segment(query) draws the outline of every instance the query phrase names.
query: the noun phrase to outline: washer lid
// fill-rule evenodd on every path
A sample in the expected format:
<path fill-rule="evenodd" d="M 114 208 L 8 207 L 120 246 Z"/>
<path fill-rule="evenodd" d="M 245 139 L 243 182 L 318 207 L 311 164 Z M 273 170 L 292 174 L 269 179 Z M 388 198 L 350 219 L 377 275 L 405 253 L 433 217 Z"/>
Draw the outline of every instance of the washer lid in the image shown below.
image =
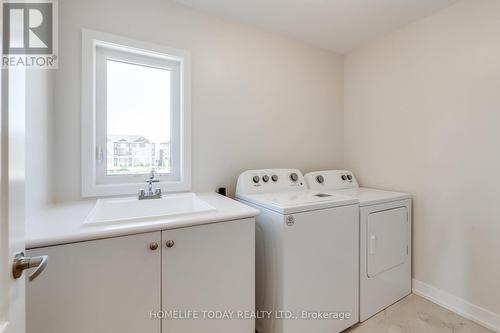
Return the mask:
<path fill-rule="evenodd" d="M 327 193 L 349 196 L 355 198 L 359 201 L 359 206 L 365 206 L 395 201 L 408 199 L 412 197 L 408 194 L 404 193 L 381 190 L 361 187 L 362 188 L 356 188 L 340 190 L 332 191 L 324 191 Z"/>
<path fill-rule="evenodd" d="M 238 194 L 237 198 L 274 211 L 283 214 L 289 214 L 348 205 L 358 203 L 357 199 L 336 193 L 329 193 L 312 190 L 305 190 L 303 191 L 292 191 L 244 195 Z"/>

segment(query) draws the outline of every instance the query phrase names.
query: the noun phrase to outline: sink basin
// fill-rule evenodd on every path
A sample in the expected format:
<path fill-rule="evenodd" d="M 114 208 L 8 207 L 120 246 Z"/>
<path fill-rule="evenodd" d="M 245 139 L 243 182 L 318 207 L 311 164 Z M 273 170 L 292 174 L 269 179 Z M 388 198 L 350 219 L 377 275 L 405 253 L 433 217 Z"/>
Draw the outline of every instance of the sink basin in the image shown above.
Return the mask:
<path fill-rule="evenodd" d="M 167 195 L 160 199 L 139 200 L 135 197 L 111 199 L 99 199 L 93 209 L 84 222 L 87 225 L 92 224 L 125 222 L 148 219 L 159 218 L 165 218 L 175 216 L 182 216 L 204 212 L 215 211 L 216 209 L 200 199 L 193 193 L 185 193 L 179 194 Z"/>

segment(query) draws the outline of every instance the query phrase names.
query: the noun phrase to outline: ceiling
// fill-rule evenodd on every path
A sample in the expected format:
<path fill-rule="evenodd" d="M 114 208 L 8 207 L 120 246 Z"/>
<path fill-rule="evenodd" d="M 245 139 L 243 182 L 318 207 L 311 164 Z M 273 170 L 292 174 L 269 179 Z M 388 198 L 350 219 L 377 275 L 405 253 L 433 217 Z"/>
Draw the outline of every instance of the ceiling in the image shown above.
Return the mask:
<path fill-rule="evenodd" d="M 346 53 L 366 42 L 381 36 L 429 14 L 452 4 L 458 0 L 175 0 L 192 8 L 200 9 L 224 17 L 246 23 L 295 38 L 317 46 L 341 53 Z"/>

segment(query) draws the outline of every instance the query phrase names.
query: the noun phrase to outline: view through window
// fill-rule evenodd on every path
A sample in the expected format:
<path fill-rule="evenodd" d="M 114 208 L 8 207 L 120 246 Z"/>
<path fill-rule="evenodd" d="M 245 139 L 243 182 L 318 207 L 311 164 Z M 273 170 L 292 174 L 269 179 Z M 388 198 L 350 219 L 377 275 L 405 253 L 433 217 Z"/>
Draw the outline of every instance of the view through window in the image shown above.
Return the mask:
<path fill-rule="evenodd" d="M 167 69 L 107 59 L 106 64 L 107 71 L 106 94 L 106 138 L 107 162 L 106 171 L 108 175 L 147 174 L 154 168 L 157 173 L 166 174 L 171 173 L 171 72 Z"/>

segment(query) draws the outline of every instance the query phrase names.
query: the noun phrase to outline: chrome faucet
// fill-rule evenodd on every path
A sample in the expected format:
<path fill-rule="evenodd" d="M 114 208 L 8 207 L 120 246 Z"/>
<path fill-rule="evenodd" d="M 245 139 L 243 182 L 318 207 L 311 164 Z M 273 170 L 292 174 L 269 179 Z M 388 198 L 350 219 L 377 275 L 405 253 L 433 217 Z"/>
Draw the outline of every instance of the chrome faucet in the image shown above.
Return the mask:
<path fill-rule="evenodd" d="M 150 173 L 149 179 L 145 182 L 148 183 L 148 191 L 142 190 L 139 191 L 138 198 L 139 200 L 154 199 L 158 199 L 162 197 L 162 193 L 160 188 L 157 188 L 153 193 L 153 183 L 161 182 L 159 181 L 161 180 L 155 179 L 155 171 L 153 168 Z"/>

